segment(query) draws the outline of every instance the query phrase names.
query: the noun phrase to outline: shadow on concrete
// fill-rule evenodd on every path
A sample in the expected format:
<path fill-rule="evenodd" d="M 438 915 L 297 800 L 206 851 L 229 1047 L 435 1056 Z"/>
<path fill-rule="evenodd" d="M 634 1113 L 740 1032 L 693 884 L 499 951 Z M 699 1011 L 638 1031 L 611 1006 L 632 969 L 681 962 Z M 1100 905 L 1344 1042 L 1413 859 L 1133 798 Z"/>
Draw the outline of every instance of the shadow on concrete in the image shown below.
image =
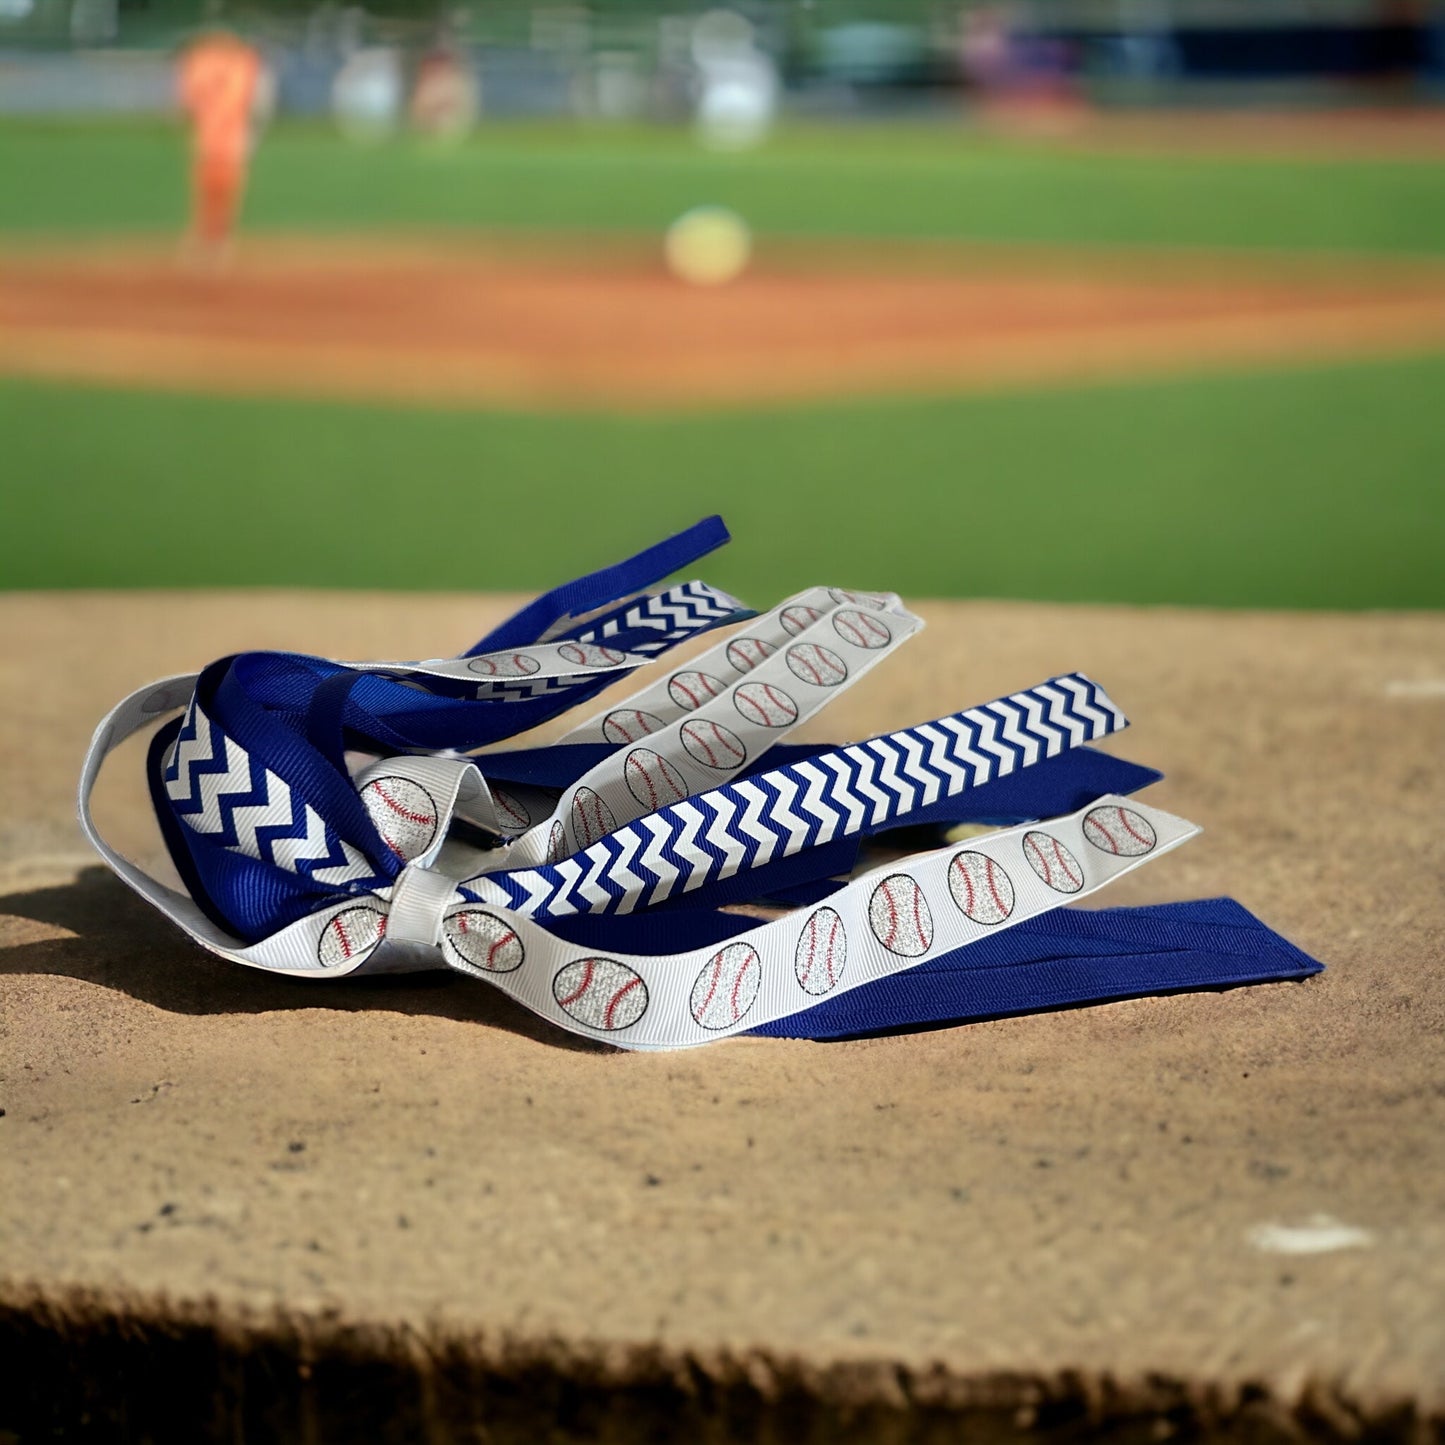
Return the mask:
<path fill-rule="evenodd" d="M 195 945 L 102 867 L 84 868 L 73 883 L 0 896 L 0 913 L 61 929 L 75 936 L 6 943 L 0 932 L 0 975 L 46 974 L 70 977 L 113 989 L 168 1012 L 196 1015 L 257 1013 L 299 1009 L 383 1010 L 401 1014 L 433 1016 L 493 1027 L 565 1050 L 611 1054 L 613 1048 L 566 1033 L 541 1020 L 495 988 L 448 971 L 328 980 L 299 979 L 230 964 Z"/>

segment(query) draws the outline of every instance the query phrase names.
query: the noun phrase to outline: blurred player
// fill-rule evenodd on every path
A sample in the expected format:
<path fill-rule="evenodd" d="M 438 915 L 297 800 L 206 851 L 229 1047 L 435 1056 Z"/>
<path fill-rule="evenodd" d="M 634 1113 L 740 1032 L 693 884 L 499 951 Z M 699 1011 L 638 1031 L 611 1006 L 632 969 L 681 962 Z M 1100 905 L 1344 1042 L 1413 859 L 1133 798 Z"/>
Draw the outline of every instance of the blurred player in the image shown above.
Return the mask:
<path fill-rule="evenodd" d="M 422 58 L 418 66 L 410 103 L 410 120 L 414 131 L 443 140 L 457 140 L 466 136 L 476 123 L 480 108 L 480 90 L 475 73 L 456 44 L 444 33 L 435 45 Z"/>
<path fill-rule="evenodd" d="M 179 98 L 192 123 L 192 215 L 189 242 L 194 255 L 213 264 L 226 260 L 245 188 L 249 163 L 259 122 L 271 104 L 271 77 L 257 49 L 226 31 L 210 31 L 198 38 L 185 50 L 179 65 Z"/>

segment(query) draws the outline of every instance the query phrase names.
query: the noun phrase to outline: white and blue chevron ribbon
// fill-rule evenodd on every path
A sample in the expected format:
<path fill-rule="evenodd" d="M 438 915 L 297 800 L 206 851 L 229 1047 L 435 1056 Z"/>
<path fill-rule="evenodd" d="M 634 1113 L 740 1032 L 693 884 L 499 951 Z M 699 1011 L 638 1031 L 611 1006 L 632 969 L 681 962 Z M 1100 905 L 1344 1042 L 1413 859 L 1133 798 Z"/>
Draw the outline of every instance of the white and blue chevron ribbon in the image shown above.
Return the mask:
<path fill-rule="evenodd" d="M 689 581 L 637 599 L 619 616 L 611 615 L 593 625 L 581 624 L 576 636 L 579 641 L 605 645 L 620 637 L 633 635 L 627 650 L 650 657 L 706 629 L 732 620 L 748 610 L 737 599 L 700 581 Z"/>
<path fill-rule="evenodd" d="M 836 750 L 685 798 L 613 831 L 579 853 L 548 866 L 495 872 L 466 879 L 463 886 L 481 898 L 540 919 L 580 912 L 631 912 L 809 848 L 891 823 L 904 825 L 912 812 L 1119 730 L 1128 720 L 1101 688 L 1082 674 L 1071 674 L 961 713 Z"/>
<path fill-rule="evenodd" d="M 192 694 L 180 732 L 163 771 L 164 787 L 176 814 L 191 830 L 208 837 L 218 846 L 334 886 L 382 887 L 389 884 L 356 848 L 346 842 L 275 773 L 217 728 Z"/>

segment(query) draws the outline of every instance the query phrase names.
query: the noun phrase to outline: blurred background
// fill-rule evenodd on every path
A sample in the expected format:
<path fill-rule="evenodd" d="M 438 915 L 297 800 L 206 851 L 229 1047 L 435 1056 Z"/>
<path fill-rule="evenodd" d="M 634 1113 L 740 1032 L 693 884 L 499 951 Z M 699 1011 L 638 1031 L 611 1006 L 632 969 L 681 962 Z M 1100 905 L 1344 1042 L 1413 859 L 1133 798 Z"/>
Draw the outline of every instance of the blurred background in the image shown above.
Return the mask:
<path fill-rule="evenodd" d="M 1445 597 L 1445 3 L 1404 0 L 763 0 L 727 8 L 651 1 L 207 5 L 181 0 L 0 0 L 0 585 L 9 588 L 257 586 L 539 589 L 719 510 L 738 540 L 704 572 L 758 606 L 815 582 L 933 595 L 1286 607 L 1441 607 Z"/>

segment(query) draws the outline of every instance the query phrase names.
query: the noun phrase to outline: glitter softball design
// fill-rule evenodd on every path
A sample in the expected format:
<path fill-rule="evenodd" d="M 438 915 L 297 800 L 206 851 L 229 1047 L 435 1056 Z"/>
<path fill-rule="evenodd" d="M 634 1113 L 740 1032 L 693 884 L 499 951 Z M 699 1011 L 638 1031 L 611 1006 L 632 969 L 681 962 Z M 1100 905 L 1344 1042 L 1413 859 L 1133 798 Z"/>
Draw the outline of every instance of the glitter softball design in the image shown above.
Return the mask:
<path fill-rule="evenodd" d="M 800 680 L 819 687 L 833 687 L 844 681 L 848 674 L 847 666 L 838 654 L 818 644 L 805 643 L 794 645 L 788 649 L 785 658 L 790 671 Z"/>
<path fill-rule="evenodd" d="M 696 762 L 714 770 L 732 770 L 742 766 L 747 760 L 746 747 L 736 733 L 716 722 L 704 720 L 692 720 L 683 724 L 679 735 L 687 752 Z"/>
<path fill-rule="evenodd" d="M 820 609 L 805 604 L 796 604 L 783 610 L 780 616 L 780 623 L 789 636 L 797 636 L 819 619 L 823 615 Z"/>
<path fill-rule="evenodd" d="M 387 776 L 371 781 L 361 791 L 361 799 L 386 846 L 398 857 L 409 861 L 425 853 L 435 838 L 438 826 L 438 806 L 428 791 L 415 781 L 398 776 Z"/>
<path fill-rule="evenodd" d="M 569 964 L 560 970 L 553 980 L 553 995 L 557 1003 L 570 1017 L 592 1029 L 607 1032 L 625 1029 L 636 1023 L 646 1011 L 648 1000 L 646 985 L 638 974 L 617 961 L 601 958 L 592 958 Z"/>
<path fill-rule="evenodd" d="M 572 665 L 592 668 L 615 665 L 624 661 L 624 654 L 620 651 L 596 644 L 573 642 L 569 642 L 558 647 L 558 655 L 564 661 Z"/>
<path fill-rule="evenodd" d="M 629 790 L 638 803 L 653 812 L 666 805 L 680 801 L 689 795 L 688 786 L 676 769 L 657 753 L 645 748 L 638 748 L 629 753 L 624 764 L 624 776 Z"/>
<path fill-rule="evenodd" d="M 567 848 L 565 831 L 560 821 L 553 821 L 550 830 L 545 861 L 549 864 L 555 864 L 567 856 Z"/>
<path fill-rule="evenodd" d="M 579 848 L 586 848 L 617 828 L 615 817 L 604 800 L 591 788 L 579 787 L 574 795 L 571 807 L 571 815 L 573 834 Z"/>
<path fill-rule="evenodd" d="M 838 612 L 833 619 L 833 628 L 840 638 L 858 648 L 868 650 L 878 650 L 888 645 L 892 640 L 892 632 L 877 615 L 850 608 Z"/>
<path fill-rule="evenodd" d="M 727 648 L 726 655 L 728 660 L 739 673 L 746 673 L 765 660 L 777 650 L 774 646 L 762 639 L 749 637 L 735 639 Z"/>
<path fill-rule="evenodd" d="M 1082 830 L 1087 841 L 1096 848 L 1116 856 L 1138 857 L 1150 852 L 1157 845 L 1157 835 L 1151 824 L 1136 811 L 1119 805 L 1104 805 L 1091 810 L 1083 819 Z"/>
<path fill-rule="evenodd" d="M 637 709 L 620 709 L 609 714 L 603 721 L 602 732 L 606 741 L 618 744 L 635 742 L 663 727 L 662 721 L 653 714 Z"/>
<path fill-rule="evenodd" d="M 825 906 L 812 914 L 805 925 L 795 953 L 795 975 L 800 986 L 810 995 L 821 996 L 831 991 L 842 977 L 847 959 L 847 938 L 839 913 Z"/>
<path fill-rule="evenodd" d="M 327 923 L 318 941 L 318 961 L 323 967 L 332 968 L 352 959 L 364 956 L 385 937 L 386 917 L 379 909 L 370 906 L 356 905 L 338 911 Z"/>
<path fill-rule="evenodd" d="M 756 949 L 744 943 L 732 943 L 716 953 L 699 973 L 690 995 L 690 1007 L 694 1019 L 703 1029 L 718 1030 L 733 1027 L 747 1014 L 757 996 L 761 981 L 761 963 Z"/>
<path fill-rule="evenodd" d="M 687 711 L 693 711 L 708 701 L 721 695 L 725 690 L 725 684 L 714 676 L 700 671 L 692 670 L 677 673 L 668 681 L 668 694 L 675 705 Z"/>
<path fill-rule="evenodd" d="M 524 962 L 525 950 L 516 932 L 499 917 L 479 909 L 464 909 L 446 917 L 444 924 L 444 940 L 463 965 L 489 973 L 506 973 L 515 971 Z"/>
<path fill-rule="evenodd" d="M 529 811 L 515 796 L 500 788 L 494 786 L 491 791 L 495 817 L 499 828 L 507 832 L 520 831 L 530 826 L 532 820 Z"/>
<path fill-rule="evenodd" d="M 870 900 L 869 911 L 870 926 L 879 943 L 890 952 L 903 957 L 921 957 L 931 947 L 933 935 L 933 920 L 926 900 L 918 884 L 906 874 L 894 874 L 886 878 L 876 887 Z"/>
<path fill-rule="evenodd" d="M 1070 850 L 1057 838 L 1041 830 L 1027 833 L 1023 840 L 1023 850 L 1026 858 L 1036 875 L 1049 887 L 1060 893 L 1071 894 L 1079 891 L 1083 886 L 1084 876 L 1082 867 Z"/>
<path fill-rule="evenodd" d="M 772 684 L 749 683 L 738 686 L 734 694 L 734 707 L 743 719 L 756 725 L 772 728 L 784 727 L 796 721 L 799 714 L 798 706 L 787 693 Z"/>
<path fill-rule="evenodd" d="M 1013 884 L 1005 870 L 991 857 L 975 851 L 965 851 L 956 855 L 950 863 L 948 874 L 950 893 L 958 909 L 973 922 L 991 926 L 1005 921 L 1013 911 L 1015 899 Z"/>
<path fill-rule="evenodd" d="M 468 670 L 479 675 L 496 678 L 518 678 L 528 676 L 538 671 L 541 665 L 538 660 L 525 653 L 498 653 L 473 657 L 466 662 Z"/>

